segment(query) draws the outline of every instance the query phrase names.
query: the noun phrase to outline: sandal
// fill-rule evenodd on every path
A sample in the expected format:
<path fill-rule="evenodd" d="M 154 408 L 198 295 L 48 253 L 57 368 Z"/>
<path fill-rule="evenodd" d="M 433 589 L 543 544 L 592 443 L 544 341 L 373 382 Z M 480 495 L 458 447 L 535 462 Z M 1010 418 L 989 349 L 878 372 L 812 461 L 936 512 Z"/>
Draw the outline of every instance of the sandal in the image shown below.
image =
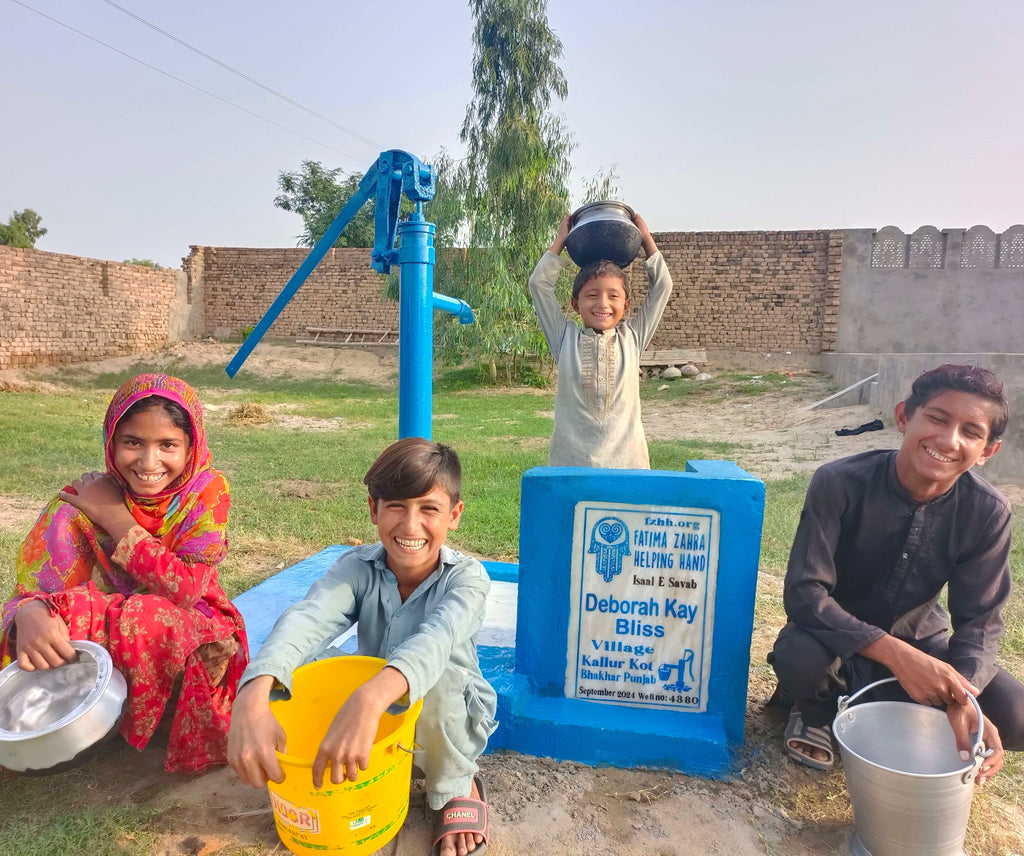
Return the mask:
<path fill-rule="evenodd" d="M 832 768 L 834 761 L 834 752 L 830 727 L 826 725 L 818 727 L 806 725 L 799 710 L 795 707 L 791 709 L 785 732 L 784 745 L 788 756 L 813 769 L 828 770 Z M 794 743 L 822 751 L 828 756 L 824 759 L 816 759 L 801 751 Z"/>
<path fill-rule="evenodd" d="M 431 856 L 438 856 L 440 849 L 440 842 L 443 836 L 460 833 L 475 833 L 483 835 L 483 841 L 470 852 L 470 856 L 483 856 L 486 850 L 487 838 L 488 812 L 485 787 L 479 776 L 473 778 L 481 798 L 477 799 L 471 797 L 455 798 L 449 800 L 437 815 Z"/>

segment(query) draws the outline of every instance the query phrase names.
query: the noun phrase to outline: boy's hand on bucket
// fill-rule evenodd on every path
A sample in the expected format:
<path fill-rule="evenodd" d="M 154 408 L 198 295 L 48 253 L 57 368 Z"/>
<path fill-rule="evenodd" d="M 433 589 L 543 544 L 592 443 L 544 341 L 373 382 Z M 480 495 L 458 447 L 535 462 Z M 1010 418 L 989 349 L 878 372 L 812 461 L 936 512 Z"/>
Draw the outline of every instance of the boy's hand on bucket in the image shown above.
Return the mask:
<path fill-rule="evenodd" d="M 862 648 L 859 653 L 884 665 L 891 671 L 907 694 L 918 703 L 938 707 L 950 705 L 969 705 L 968 692 L 976 696 L 980 691 L 951 665 L 926 653 L 895 637 L 886 635 Z"/>
<path fill-rule="evenodd" d="M 1004 752 L 1000 736 L 996 727 L 988 718 L 984 716 L 984 736 L 983 741 L 990 753 L 983 761 L 977 780 L 978 784 L 982 785 L 1000 771 L 1004 762 Z"/>
<path fill-rule="evenodd" d="M 370 753 L 379 722 L 381 712 L 359 699 L 357 690 L 344 704 L 332 722 L 320 746 L 312 768 L 313 785 L 317 789 L 321 789 L 328 762 L 331 769 L 330 781 L 338 785 L 346 780 L 356 781 L 360 772 L 368 767 Z"/>
<path fill-rule="evenodd" d="M 234 702 L 228 738 L 228 762 L 242 781 L 254 787 L 264 787 L 268 780 L 280 783 L 284 781 L 284 774 L 277 757 L 277 752 L 286 752 L 286 735 L 269 708 L 269 695 L 275 679 L 271 676 L 260 676 L 243 686 Z"/>
<path fill-rule="evenodd" d="M 974 705 L 969 702 L 965 705 L 949 705 L 946 710 L 947 717 L 956 739 L 956 743 L 962 760 L 970 761 L 972 747 L 971 734 L 978 732 Z M 983 716 L 984 725 L 983 732 L 983 743 L 990 752 L 983 760 L 975 782 L 981 786 L 1002 768 L 1004 760 L 1004 752 L 998 730 L 988 718 Z"/>
<path fill-rule="evenodd" d="M 409 685 L 404 675 L 393 667 L 385 667 L 382 671 L 354 691 L 339 710 L 320 745 L 312 770 L 313 785 L 317 789 L 321 789 L 328 762 L 331 768 L 331 782 L 338 785 L 346 780 L 354 782 L 369 765 L 370 755 L 381 717 L 388 707 L 409 691 Z"/>

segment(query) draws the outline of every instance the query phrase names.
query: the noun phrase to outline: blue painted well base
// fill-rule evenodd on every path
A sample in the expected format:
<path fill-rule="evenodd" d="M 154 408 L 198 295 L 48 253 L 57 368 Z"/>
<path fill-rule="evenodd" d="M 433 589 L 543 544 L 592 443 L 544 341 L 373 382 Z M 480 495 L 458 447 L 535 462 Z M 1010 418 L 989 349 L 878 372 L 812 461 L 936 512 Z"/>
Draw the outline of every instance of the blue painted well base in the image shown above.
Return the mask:
<path fill-rule="evenodd" d="M 248 637 L 250 654 L 255 654 L 263 644 L 278 617 L 290 606 L 303 598 L 312 584 L 324 574 L 340 555 L 351 548 L 335 544 L 279 572 L 236 597 L 233 602 L 242 614 Z"/>
<path fill-rule="evenodd" d="M 503 749 L 538 756 L 598 765 L 675 769 L 692 775 L 721 776 L 728 772 L 729 762 L 724 731 L 719 720 L 684 716 L 668 711 L 643 711 L 643 723 L 635 723 L 628 709 L 562 698 L 537 696 L 526 677 L 515 673 L 515 648 L 482 646 L 478 649 L 483 673 L 498 693 L 498 729 L 488 743 L 488 751 Z M 349 547 L 336 544 L 283 570 L 234 599 L 245 620 L 253 653 L 262 645 L 281 612 L 304 596 L 308 589 Z M 513 563 L 483 562 L 494 582 L 517 583 L 519 566 Z"/>
<path fill-rule="evenodd" d="M 510 648 L 480 648 L 481 664 L 485 676 L 498 693 L 498 729 L 489 740 L 488 751 L 507 749 L 526 754 L 588 764 L 632 768 L 639 767 L 671 770 L 713 778 L 723 777 L 731 773 L 731 760 L 724 725 L 719 718 L 661 710 L 636 710 L 633 716 L 627 708 L 588 701 L 537 695 L 526 677 L 514 673 L 515 651 Z"/>
<path fill-rule="evenodd" d="M 755 584 L 764 498 L 764 485 L 730 462 L 690 462 L 687 473 L 584 470 L 543 468 L 529 471 L 524 478 L 520 548 L 523 565 L 484 561 L 493 584 L 480 640 L 492 639 L 479 647 L 482 672 L 498 693 L 498 727 L 487 749 L 507 749 L 533 755 L 597 765 L 658 768 L 711 777 L 724 777 L 731 772 L 731 750 L 742 743 Z M 708 685 L 710 701 L 702 712 L 602 703 L 592 699 L 566 698 L 564 692 L 573 510 L 577 502 L 609 499 L 622 503 L 721 510 L 723 547 L 717 573 L 718 610 L 714 630 L 715 659 Z M 247 624 L 252 652 L 261 647 L 278 616 L 307 590 L 348 547 L 334 545 L 268 579 L 235 600 Z"/>

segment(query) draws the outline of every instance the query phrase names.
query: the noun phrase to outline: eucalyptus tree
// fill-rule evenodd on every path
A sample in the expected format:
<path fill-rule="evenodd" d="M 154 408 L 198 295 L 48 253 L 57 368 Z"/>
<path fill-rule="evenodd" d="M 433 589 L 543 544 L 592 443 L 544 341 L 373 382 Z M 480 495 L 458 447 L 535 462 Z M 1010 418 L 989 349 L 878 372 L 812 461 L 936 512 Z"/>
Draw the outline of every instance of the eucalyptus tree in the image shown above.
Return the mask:
<path fill-rule="evenodd" d="M 449 357 L 469 355 L 483 361 L 497 380 L 499 365 L 505 368 L 505 380 L 515 380 L 523 355 L 547 352 L 527 290 L 528 276 L 568 210 L 570 157 L 574 144 L 561 116 L 552 112 L 553 101 L 567 96 L 567 82 L 558 64 L 563 45 L 548 25 L 545 0 L 469 0 L 474 17 L 473 95 L 460 134 L 467 156 L 455 163 L 446 154 L 435 160 L 439 175 L 439 193 L 428 214 L 438 223 L 437 245 L 442 248 L 461 244 L 467 251 L 440 253 L 436 277 L 442 290 L 465 299 L 473 308 L 478 322 L 469 326 L 439 325 L 439 341 Z"/>

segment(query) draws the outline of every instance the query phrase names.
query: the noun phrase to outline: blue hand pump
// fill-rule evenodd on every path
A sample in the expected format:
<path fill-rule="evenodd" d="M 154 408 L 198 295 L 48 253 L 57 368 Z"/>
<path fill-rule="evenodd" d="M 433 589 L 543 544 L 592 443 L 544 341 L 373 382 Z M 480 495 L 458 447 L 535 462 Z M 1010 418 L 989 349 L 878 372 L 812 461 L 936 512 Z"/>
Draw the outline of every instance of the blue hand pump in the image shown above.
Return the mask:
<path fill-rule="evenodd" d="M 467 324 L 474 320 L 471 308 L 462 300 L 433 292 L 433 270 L 435 258 L 433 243 L 434 225 L 423 218 L 422 203 L 433 198 L 436 189 L 434 169 L 405 151 L 390 150 L 382 153 L 366 172 L 355 195 L 350 199 L 248 336 L 226 367 L 227 374 L 233 378 L 248 356 L 360 208 L 371 197 L 375 198 L 375 237 L 370 266 L 382 273 L 389 273 L 393 264 L 399 265 L 400 283 L 399 331 L 400 338 L 399 381 L 399 437 L 431 437 L 433 310 L 437 309 L 457 317 L 460 323 Z M 397 219 L 403 191 L 417 206 L 404 222 Z M 397 233 L 399 246 L 394 248 Z"/>

